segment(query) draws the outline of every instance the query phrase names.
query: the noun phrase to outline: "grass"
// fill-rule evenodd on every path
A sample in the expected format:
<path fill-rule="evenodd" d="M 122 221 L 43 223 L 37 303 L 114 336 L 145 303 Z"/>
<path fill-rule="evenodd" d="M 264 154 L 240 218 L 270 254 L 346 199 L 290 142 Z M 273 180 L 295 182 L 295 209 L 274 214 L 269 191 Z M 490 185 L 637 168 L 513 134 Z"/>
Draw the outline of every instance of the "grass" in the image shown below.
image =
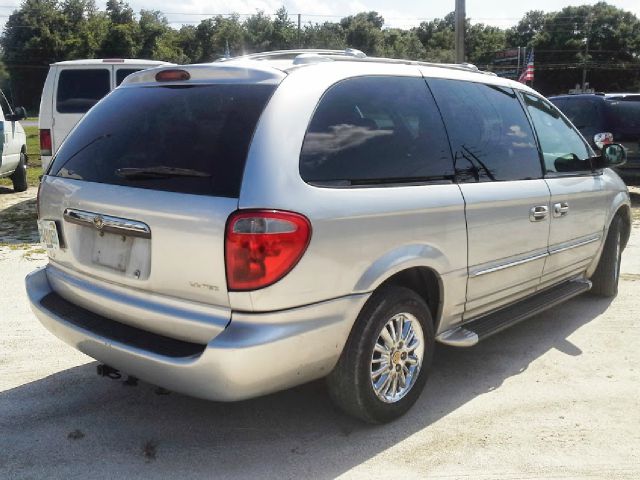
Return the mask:
<path fill-rule="evenodd" d="M 37 186 L 39 182 L 39 178 L 42 174 L 39 140 L 39 134 L 38 127 L 34 126 L 24 127 L 27 138 L 26 137 L 28 160 L 27 178 L 29 186 Z M 9 178 L 0 179 L 0 186 L 12 187 L 12 183 Z"/>

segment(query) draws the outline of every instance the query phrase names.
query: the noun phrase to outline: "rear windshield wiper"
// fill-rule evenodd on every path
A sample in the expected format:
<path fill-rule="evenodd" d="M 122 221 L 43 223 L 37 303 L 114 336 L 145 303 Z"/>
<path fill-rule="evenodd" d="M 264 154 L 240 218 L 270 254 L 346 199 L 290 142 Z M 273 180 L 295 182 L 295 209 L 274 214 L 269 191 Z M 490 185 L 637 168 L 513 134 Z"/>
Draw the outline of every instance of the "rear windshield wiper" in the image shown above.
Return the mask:
<path fill-rule="evenodd" d="M 180 177 L 212 177 L 209 173 L 197 170 L 165 166 L 154 166 L 152 167 L 133 167 L 119 168 L 115 170 L 115 174 L 120 177 L 134 180 Z"/>

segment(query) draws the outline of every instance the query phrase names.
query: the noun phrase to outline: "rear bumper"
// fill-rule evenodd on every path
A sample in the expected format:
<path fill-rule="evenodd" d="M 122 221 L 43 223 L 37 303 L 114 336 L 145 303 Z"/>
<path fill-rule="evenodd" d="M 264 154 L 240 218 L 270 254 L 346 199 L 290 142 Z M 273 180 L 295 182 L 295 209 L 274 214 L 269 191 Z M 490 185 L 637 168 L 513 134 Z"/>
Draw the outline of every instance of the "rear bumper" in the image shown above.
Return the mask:
<path fill-rule="evenodd" d="M 54 294 L 44 268 L 27 275 L 26 286 L 32 309 L 42 324 L 57 337 L 86 354 L 117 369 L 168 389 L 197 397 L 221 401 L 241 400 L 281 390 L 325 376 L 333 369 L 340 355 L 356 317 L 369 295 L 355 295 L 283 311 L 257 314 L 233 312 L 231 322 L 227 328 L 202 348 L 202 352 L 186 356 L 171 356 L 140 347 L 145 343 L 124 341 L 120 337 L 84 326 L 59 311 L 47 307 L 46 296 Z"/>

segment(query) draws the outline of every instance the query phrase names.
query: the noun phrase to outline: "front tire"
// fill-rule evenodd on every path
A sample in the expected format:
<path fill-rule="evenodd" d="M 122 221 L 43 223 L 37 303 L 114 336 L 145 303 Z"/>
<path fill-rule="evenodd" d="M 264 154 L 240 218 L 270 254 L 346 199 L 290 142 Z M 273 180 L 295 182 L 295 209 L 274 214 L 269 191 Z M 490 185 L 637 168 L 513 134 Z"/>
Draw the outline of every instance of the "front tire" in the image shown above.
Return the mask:
<path fill-rule="evenodd" d="M 592 287 L 591 292 L 596 295 L 607 297 L 615 297 L 618 292 L 618 288 L 620 269 L 620 264 L 622 249 L 622 219 L 617 215 L 612 221 L 609 230 L 598 265 L 591 279 L 592 283 Z"/>
<path fill-rule="evenodd" d="M 369 423 L 385 423 L 400 417 L 415 403 L 424 387 L 432 361 L 435 337 L 432 318 L 426 302 L 414 291 L 404 287 L 388 286 L 374 292 L 359 314 L 339 361 L 327 380 L 330 394 L 334 402 L 344 411 Z"/>
<path fill-rule="evenodd" d="M 20 153 L 20 161 L 14 172 L 10 177 L 13 184 L 14 192 L 22 192 L 26 191 L 28 187 L 27 178 L 27 167 L 26 156 L 24 153 Z"/>

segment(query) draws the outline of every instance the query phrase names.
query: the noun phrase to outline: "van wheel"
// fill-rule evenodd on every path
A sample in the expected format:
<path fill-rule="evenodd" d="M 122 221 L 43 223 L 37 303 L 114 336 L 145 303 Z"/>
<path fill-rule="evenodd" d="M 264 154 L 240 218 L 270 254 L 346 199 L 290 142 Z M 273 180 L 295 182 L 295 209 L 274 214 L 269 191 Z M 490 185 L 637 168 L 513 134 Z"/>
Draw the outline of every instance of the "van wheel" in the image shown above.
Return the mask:
<path fill-rule="evenodd" d="M 10 177 L 13 184 L 13 188 L 15 192 L 21 192 L 26 191 L 28 187 L 27 180 L 27 169 L 26 156 L 24 153 L 20 153 L 20 161 L 14 172 Z"/>
<path fill-rule="evenodd" d="M 618 292 L 618 288 L 622 247 L 622 220 L 618 215 L 612 221 L 609 230 L 597 268 L 591 279 L 593 285 L 591 291 L 593 294 L 606 297 L 615 297 Z"/>
<path fill-rule="evenodd" d="M 337 365 L 327 379 L 330 394 L 334 402 L 344 411 L 369 423 L 381 423 L 388 422 L 404 414 L 416 401 L 424 387 L 433 356 L 434 342 L 434 332 L 431 314 L 425 301 L 411 289 L 390 285 L 374 292 L 363 308 L 358 317 Z"/>

